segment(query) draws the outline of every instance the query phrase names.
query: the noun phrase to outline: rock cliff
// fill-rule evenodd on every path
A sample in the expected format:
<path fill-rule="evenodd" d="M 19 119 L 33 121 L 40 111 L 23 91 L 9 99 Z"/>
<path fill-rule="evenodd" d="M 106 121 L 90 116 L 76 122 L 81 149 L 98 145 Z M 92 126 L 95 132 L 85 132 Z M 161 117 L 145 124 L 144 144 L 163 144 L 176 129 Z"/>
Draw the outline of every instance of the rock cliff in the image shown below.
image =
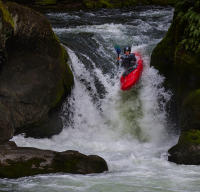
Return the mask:
<path fill-rule="evenodd" d="M 174 91 L 174 100 L 172 108 L 173 108 L 173 115 L 176 114 L 177 124 L 181 131 L 181 135 L 178 143 L 176 147 L 173 147 L 173 150 L 169 150 L 170 155 L 169 160 L 179 163 L 188 164 L 199 164 L 198 161 L 191 160 L 191 146 L 192 146 L 193 159 L 198 158 L 200 141 L 196 138 L 200 129 L 200 58 L 200 0 L 184 0 L 177 3 L 172 24 L 164 39 L 160 42 L 154 50 L 151 57 L 151 65 L 155 66 L 166 78 L 166 86 Z M 187 142 L 183 142 L 185 136 L 182 135 L 190 135 L 192 139 L 188 139 Z M 183 148 L 184 150 L 184 155 L 180 155 Z"/>
<path fill-rule="evenodd" d="M 1 45 L 2 46 L 1 51 L 3 59 L 1 62 L 0 77 L 0 122 L 1 120 L 0 130 L 10 130 L 7 139 L 12 137 L 14 131 L 17 133 L 25 133 L 29 136 L 36 137 L 49 137 L 60 132 L 62 129 L 62 123 L 59 117 L 59 108 L 65 96 L 70 93 L 70 91 L 73 85 L 73 76 L 69 67 L 67 64 L 67 54 L 54 33 L 51 28 L 51 26 L 45 17 L 30 9 L 19 5 L 15 3 L 7 3 L 4 7 L 1 3 L 2 22 Z M 4 134 L 0 134 L 0 138 L 2 138 Z"/>

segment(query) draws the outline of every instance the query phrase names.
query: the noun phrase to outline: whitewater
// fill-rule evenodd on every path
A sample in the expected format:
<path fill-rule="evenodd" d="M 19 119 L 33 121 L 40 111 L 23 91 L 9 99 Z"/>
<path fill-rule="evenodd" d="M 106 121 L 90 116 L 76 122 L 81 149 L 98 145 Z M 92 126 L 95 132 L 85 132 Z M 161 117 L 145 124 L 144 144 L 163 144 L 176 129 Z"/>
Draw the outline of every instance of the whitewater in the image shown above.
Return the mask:
<path fill-rule="evenodd" d="M 105 10 L 87 12 L 81 11 L 66 13 L 48 13 L 46 16 L 52 24 L 54 31 L 69 54 L 69 63 L 74 75 L 75 85 L 70 96 L 66 98 L 60 113 L 64 126 L 63 131 L 49 139 L 40 139 L 26 138 L 22 135 L 15 136 L 13 139 L 18 146 L 33 147 L 58 151 L 75 150 L 88 155 L 95 154 L 104 158 L 108 164 L 109 171 L 101 174 L 81 175 L 64 174 L 62 173 L 32 176 L 18 179 L 0 179 L 0 191 L 25 192 L 44 192 L 48 191 L 55 192 L 175 192 L 200 192 L 200 167 L 194 166 L 177 165 L 167 161 L 168 155 L 167 150 L 177 143 L 178 135 L 172 132 L 174 128 L 172 123 L 168 119 L 166 107 L 171 98 L 172 94 L 170 90 L 166 90 L 163 86 L 165 79 L 157 70 L 150 66 L 150 59 L 153 49 L 165 35 L 172 21 L 173 13 L 173 8 L 151 7 L 138 7 L 131 10 Z M 122 46 L 130 45 L 133 52 L 140 52 L 144 61 L 144 68 L 141 79 L 134 88 L 126 92 L 121 91 L 119 79 L 124 69 L 116 65 L 116 54 L 114 48 L 116 44 Z"/>

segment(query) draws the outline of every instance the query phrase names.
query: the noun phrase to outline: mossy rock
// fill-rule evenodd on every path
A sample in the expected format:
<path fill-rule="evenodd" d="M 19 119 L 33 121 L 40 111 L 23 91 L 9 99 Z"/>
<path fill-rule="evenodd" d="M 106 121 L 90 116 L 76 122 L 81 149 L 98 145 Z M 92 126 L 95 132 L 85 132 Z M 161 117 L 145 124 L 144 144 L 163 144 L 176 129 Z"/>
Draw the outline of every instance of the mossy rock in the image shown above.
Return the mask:
<path fill-rule="evenodd" d="M 156 47 L 153 51 L 151 57 L 151 65 L 158 69 L 160 73 L 169 79 L 171 79 L 171 78 L 173 74 L 173 67 L 175 46 L 174 41 L 175 41 L 174 32 L 174 25 L 172 24 L 168 32 L 164 38 Z"/>
<path fill-rule="evenodd" d="M 174 162 L 178 164 L 195 165 L 200 165 L 200 130 L 191 130 L 187 131 L 182 131 L 182 132 L 179 139 L 178 144 L 169 149 L 169 155 L 168 160 L 172 162 Z"/>
<path fill-rule="evenodd" d="M 28 136 L 41 138 L 42 137 L 50 137 L 61 132 L 63 127 L 59 112 L 61 105 L 65 97 L 70 94 L 74 82 L 72 72 L 67 63 L 68 57 L 65 49 L 61 45 L 59 40 L 54 33 L 48 20 L 41 14 L 27 7 L 22 6 L 18 4 L 9 2 L 6 5 L 13 18 L 18 18 L 15 22 L 15 32 L 7 42 L 6 44 L 7 60 L 2 68 L 0 79 L 0 93 L 2 96 L 0 99 L 0 103 L 9 109 L 9 112 L 12 116 L 10 124 L 14 126 L 15 134 L 24 133 Z M 6 114 L 1 113 L 2 119 L 10 119 L 8 118 L 3 118 Z"/>
<path fill-rule="evenodd" d="M 183 103 L 182 109 L 181 120 L 181 128 L 182 130 L 186 130 L 195 129 L 200 130 L 200 89 L 199 89 L 190 93 L 185 99 Z"/>
<path fill-rule="evenodd" d="M 182 1 L 177 1 L 172 24 L 169 30 L 164 38 L 153 51 L 151 58 L 151 65 L 158 69 L 162 75 L 166 76 L 166 81 L 165 85 L 173 91 L 174 95 L 172 105 L 168 108 L 173 109 L 169 112 L 171 116 L 175 116 L 175 122 L 182 131 L 179 143 L 169 151 L 172 155 L 169 159 L 174 162 L 189 164 L 200 164 L 195 158 L 199 158 L 199 149 L 198 131 L 187 132 L 191 130 L 200 130 L 200 58 L 200 29 L 200 17 L 199 12 L 200 4 L 200 0 L 184 0 Z M 195 154 L 190 159 L 190 154 L 192 150 Z M 183 147 L 186 143 L 188 144 L 186 148 Z"/>
<path fill-rule="evenodd" d="M 191 129 L 193 130 L 186 131 L 182 131 L 181 135 L 178 142 L 179 145 L 189 145 L 193 144 L 196 145 L 194 144 L 200 145 L 200 130 Z"/>
<path fill-rule="evenodd" d="M 7 9 L 4 5 L 1 0 L 0 1 L 0 18 L 1 16 L 0 25 L 0 51 L 2 52 L 5 47 L 6 42 L 12 35 L 14 31 L 14 21 L 11 15 Z"/>
<path fill-rule="evenodd" d="M 186 1 L 186 0 L 182 2 L 178 2 L 176 7 L 172 24 L 169 29 L 169 30 L 164 38 L 157 46 L 153 51 L 151 58 L 151 65 L 158 69 L 160 73 L 166 77 L 165 85 L 173 91 L 175 96 L 174 95 L 177 110 L 180 117 L 181 113 L 181 107 L 186 96 L 192 91 L 199 88 L 200 82 L 200 66 L 199 62 L 200 58 L 200 54 L 196 53 L 195 51 L 186 49 L 187 45 L 185 45 L 186 41 L 185 38 L 188 38 L 188 30 L 191 30 L 188 26 L 190 22 L 190 17 L 186 17 L 189 11 L 190 14 L 191 8 L 193 9 L 194 5 L 194 1 Z M 190 27 L 195 31 L 199 29 L 198 25 Z M 199 44 L 199 40 L 193 37 L 193 41 Z M 196 13 L 194 17 L 196 20 Z M 198 19 L 200 21 L 200 15 Z M 192 7 L 187 7 L 188 5 Z M 169 108 L 174 108 L 173 106 Z"/>
<path fill-rule="evenodd" d="M 1 0 L 0 1 L 0 9 L 2 13 L 3 20 L 8 23 L 14 28 L 14 21 L 8 10 L 6 9 Z"/>
<path fill-rule="evenodd" d="M 102 158 L 98 156 L 94 155 L 87 156 L 76 151 L 70 151 L 58 152 L 47 150 L 42 150 L 34 148 L 22 147 L 17 147 L 14 142 L 8 142 L 0 145 L 0 178 L 16 178 L 35 175 L 38 174 L 45 174 L 62 172 L 62 173 L 85 174 L 97 173 L 101 173 L 108 170 L 107 162 Z"/>

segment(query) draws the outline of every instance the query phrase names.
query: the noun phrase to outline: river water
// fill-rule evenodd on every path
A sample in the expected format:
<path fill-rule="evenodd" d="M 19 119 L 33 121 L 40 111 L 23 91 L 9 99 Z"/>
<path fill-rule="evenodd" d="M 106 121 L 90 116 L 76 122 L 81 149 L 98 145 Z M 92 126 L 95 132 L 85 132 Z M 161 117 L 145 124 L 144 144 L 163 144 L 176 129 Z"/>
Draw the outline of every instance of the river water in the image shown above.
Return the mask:
<path fill-rule="evenodd" d="M 167 120 L 167 115 L 165 110 L 166 104 L 171 98 L 171 92 L 163 88 L 164 77 L 160 76 L 157 70 L 149 66 L 151 53 L 156 44 L 164 37 L 172 21 L 173 13 L 173 8 L 149 7 L 138 7 L 131 10 L 101 10 L 93 12 L 50 13 L 46 15 L 51 22 L 54 30 L 69 53 L 70 63 L 75 79 L 75 86 L 72 91 L 72 95 L 66 100 L 61 113 L 64 125 L 64 131 L 51 139 L 42 139 L 24 138 L 22 134 L 12 139 L 20 146 L 28 146 L 59 151 L 70 150 L 76 150 L 86 154 L 98 154 L 108 162 L 109 171 L 101 174 L 82 175 L 62 174 L 41 175 L 16 179 L 0 179 L 0 191 L 27 192 L 122 192 L 200 192 L 200 167 L 194 166 L 177 165 L 167 161 L 167 150 L 177 142 L 178 137 L 170 131 L 172 126 Z M 116 55 L 114 47 L 117 43 L 122 47 L 128 45 L 132 46 L 132 51 L 141 52 L 144 62 L 144 71 L 138 84 L 131 90 L 127 92 L 120 91 L 119 79 L 123 69 L 116 66 Z"/>

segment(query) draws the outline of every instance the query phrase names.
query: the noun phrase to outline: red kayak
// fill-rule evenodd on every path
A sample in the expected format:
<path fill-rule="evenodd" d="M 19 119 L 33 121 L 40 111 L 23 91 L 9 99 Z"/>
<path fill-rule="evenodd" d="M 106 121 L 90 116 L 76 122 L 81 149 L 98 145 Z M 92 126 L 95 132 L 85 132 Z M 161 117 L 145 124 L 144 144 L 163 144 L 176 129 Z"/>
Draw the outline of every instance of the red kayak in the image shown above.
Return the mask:
<path fill-rule="evenodd" d="M 121 90 L 125 91 L 131 89 L 131 87 L 135 85 L 138 81 L 139 80 L 143 70 L 143 61 L 141 55 L 138 53 L 134 53 L 137 58 L 137 67 L 135 69 L 125 76 L 122 75 L 120 79 L 121 85 Z"/>

